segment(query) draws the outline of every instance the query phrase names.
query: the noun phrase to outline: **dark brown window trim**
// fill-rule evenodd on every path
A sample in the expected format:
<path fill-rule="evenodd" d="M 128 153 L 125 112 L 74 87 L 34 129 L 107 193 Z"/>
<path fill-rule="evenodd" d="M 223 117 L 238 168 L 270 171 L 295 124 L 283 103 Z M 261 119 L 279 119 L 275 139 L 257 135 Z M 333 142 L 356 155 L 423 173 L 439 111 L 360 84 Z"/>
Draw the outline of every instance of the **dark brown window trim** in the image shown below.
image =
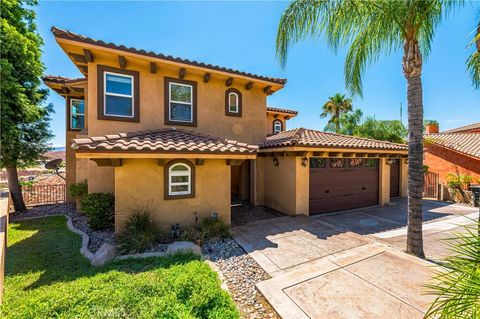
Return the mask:
<path fill-rule="evenodd" d="M 231 89 L 227 89 L 225 93 L 225 115 L 228 116 L 232 116 L 241 117 L 242 115 L 242 95 L 240 91 L 234 88 L 229 88 Z M 234 93 L 237 94 L 238 98 L 238 112 L 230 112 L 229 107 L 229 95 L 230 93 Z"/>
<path fill-rule="evenodd" d="M 139 103 L 139 72 L 135 71 L 122 69 L 103 65 L 98 65 L 97 68 L 97 118 L 100 120 L 110 120 L 128 122 L 140 122 Z M 133 109 L 134 117 L 129 118 L 104 114 L 104 72 L 109 72 L 128 75 L 133 76 L 134 81 L 133 86 L 133 92 L 134 96 L 133 101 Z"/>
<path fill-rule="evenodd" d="M 177 78 L 165 77 L 164 80 L 164 110 L 165 124 L 168 125 L 188 126 L 197 127 L 197 82 Z M 170 94 L 169 89 L 169 83 L 176 83 L 188 85 L 192 85 L 192 95 L 193 93 L 192 102 L 192 122 L 186 122 L 176 121 L 170 120 L 170 111 L 169 98 Z"/>
<path fill-rule="evenodd" d="M 284 123 L 279 119 L 275 119 L 274 121 L 273 119 L 272 126 L 272 134 L 279 134 L 275 132 L 275 123 L 278 122 L 281 124 L 281 128 L 280 132 L 282 132 L 284 129 Z"/>
<path fill-rule="evenodd" d="M 187 160 L 181 159 L 176 159 L 178 160 L 173 160 L 167 163 L 164 168 L 164 199 L 167 200 L 193 198 L 195 197 L 195 165 L 191 162 Z M 169 178 L 170 180 L 169 171 L 170 167 L 177 163 L 182 163 L 187 165 L 190 167 L 191 171 L 191 192 L 190 194 L 182 195 L 169 195 Z"/>
<path fill-rule="evenodd" d="M 66 100 L 67 106 L 66 104 L 67 124 L 67 130 L 70 131 L 80 131 L 84 129 L 87 120 L 86 111 L 86 107 L 85 105 L 84 114 L 84 128 L 72 128 L 71 125 L 71 101 L 72 99 L 77 100 L 83 100 L 85 104 L 85 99 L 82 97 L 75 97 L 67 96 Z"/>

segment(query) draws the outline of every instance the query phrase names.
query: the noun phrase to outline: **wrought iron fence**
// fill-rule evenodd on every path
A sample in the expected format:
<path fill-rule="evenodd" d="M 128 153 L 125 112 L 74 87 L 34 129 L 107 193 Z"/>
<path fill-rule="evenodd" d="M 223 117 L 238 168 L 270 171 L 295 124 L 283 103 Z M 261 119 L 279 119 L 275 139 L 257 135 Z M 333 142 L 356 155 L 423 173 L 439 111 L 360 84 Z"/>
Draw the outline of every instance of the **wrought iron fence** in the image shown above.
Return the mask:
<path fill-rule="evenodd" d="M 424 192 L 423 197 L 432 198 L 437 198 L 438 196 L 438 189 L 439 181 L 438 174 L 436 174 L 432 172 L 427 172 L 424 176 Z"/>
<path fill-rule="evenodd" d="M 53 185 L 32 185 L 22 186 L 22 194 L 26 205 L 34 205 L 43 204 L 58 203 L 65 202 L 65 198 L 66 188 L 65 184 L 57 184 Z"/>

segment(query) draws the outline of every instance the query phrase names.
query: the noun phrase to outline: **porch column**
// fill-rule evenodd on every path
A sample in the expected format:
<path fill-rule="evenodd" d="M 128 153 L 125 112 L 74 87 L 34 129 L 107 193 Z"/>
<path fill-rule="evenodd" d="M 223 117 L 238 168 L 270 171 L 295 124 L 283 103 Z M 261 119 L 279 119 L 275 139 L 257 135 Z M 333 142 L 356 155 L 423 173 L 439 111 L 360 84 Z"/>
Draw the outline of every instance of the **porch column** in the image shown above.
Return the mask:
<path fill-rule="evenodd" d="M 400 197 L 407 197 L 408 195 L 408 167 L 407 160 L 405 159 L 400 159 Z"/>
<path fill-rule="evenodd" d="M 390 201 L 390 167 L 387 163 L 387 159 L 385 158 L 379 158 L 379 205 L 384 206 L 384 205 L 389 203 Z"/>

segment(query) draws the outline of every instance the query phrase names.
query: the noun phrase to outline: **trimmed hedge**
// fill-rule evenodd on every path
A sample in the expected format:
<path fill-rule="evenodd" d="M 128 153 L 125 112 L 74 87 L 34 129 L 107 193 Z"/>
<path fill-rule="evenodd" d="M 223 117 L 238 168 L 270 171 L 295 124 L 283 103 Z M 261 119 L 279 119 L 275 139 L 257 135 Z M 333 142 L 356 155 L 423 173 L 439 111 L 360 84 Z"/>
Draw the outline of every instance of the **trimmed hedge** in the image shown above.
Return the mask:
<path fill-rule="evenodd" d="M 91 228 L 97 230 L 102 230 L 114 227 L 114 201 L 115 203 L 114 195 L 110 193 L 91 193 L 85 195 L 81 200 L 80 204 L 81 210 L 89 219 L 89 223 Z"/>

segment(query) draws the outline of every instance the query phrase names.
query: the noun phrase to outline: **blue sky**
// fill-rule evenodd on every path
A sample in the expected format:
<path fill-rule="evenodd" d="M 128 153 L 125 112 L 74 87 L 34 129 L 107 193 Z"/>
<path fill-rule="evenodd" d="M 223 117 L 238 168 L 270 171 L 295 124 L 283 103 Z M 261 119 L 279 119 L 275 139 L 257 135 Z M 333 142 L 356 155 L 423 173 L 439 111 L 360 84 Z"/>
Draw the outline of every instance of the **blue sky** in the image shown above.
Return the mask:
<path fill-rule="evenodd" d="M 321 105 L 336 92 L 345 92 L 343 73 L 345 51 L 340 51 L 336 55 L 319 40 L 300 43 L 291 49 L 287 66 L 283 71 L 275 59 L 275 36 L 279 19 L 288 2 L 91 2 L 42 1 L 36 9 L 38 29 L 45 42 L 43 60 L 46 66 L 46 74 L 74 77 L 82 76 L 56 43 L 50 31 L 52 25 L 98 39 L 233 68 L 264 75 L 289 78 L 284 89 L 268 98 L 268 105 L 295 109 L 299 111 L 298 117 L 290 121 L 289 128 L 302 126 L 322 130 L 327 120 L 319 118 Z M 478 17 L 480 2 L 474 2 L 444 22 L 438 29 L 432 48 L 432 52 L 424 64 L 423 79 L 425 118 L 438 120 L 442 130 L 460 126 L 480 121 L 480 92 L 474 90 L 467 75 L 464 62 L 474 48 L 466 48 Z M 369 67 L 364 78 L 364 98 L 354 98 L 354 106 L 360 108 L 367 115 L 374 115 L 378 119 L 398 119 L 400 115 L 400 103 L 404 106 L 403 119 L 406 123 L 406 83 L 401 71 L 401 52 L 396 52 Z M 56 136 L 52 145 L 61 146 L 65 144 L 65 104 L 63 98 L 52 91 L 48 101 L 54 104 L 56 113 L 53 117 L 52 128 Z"/>

